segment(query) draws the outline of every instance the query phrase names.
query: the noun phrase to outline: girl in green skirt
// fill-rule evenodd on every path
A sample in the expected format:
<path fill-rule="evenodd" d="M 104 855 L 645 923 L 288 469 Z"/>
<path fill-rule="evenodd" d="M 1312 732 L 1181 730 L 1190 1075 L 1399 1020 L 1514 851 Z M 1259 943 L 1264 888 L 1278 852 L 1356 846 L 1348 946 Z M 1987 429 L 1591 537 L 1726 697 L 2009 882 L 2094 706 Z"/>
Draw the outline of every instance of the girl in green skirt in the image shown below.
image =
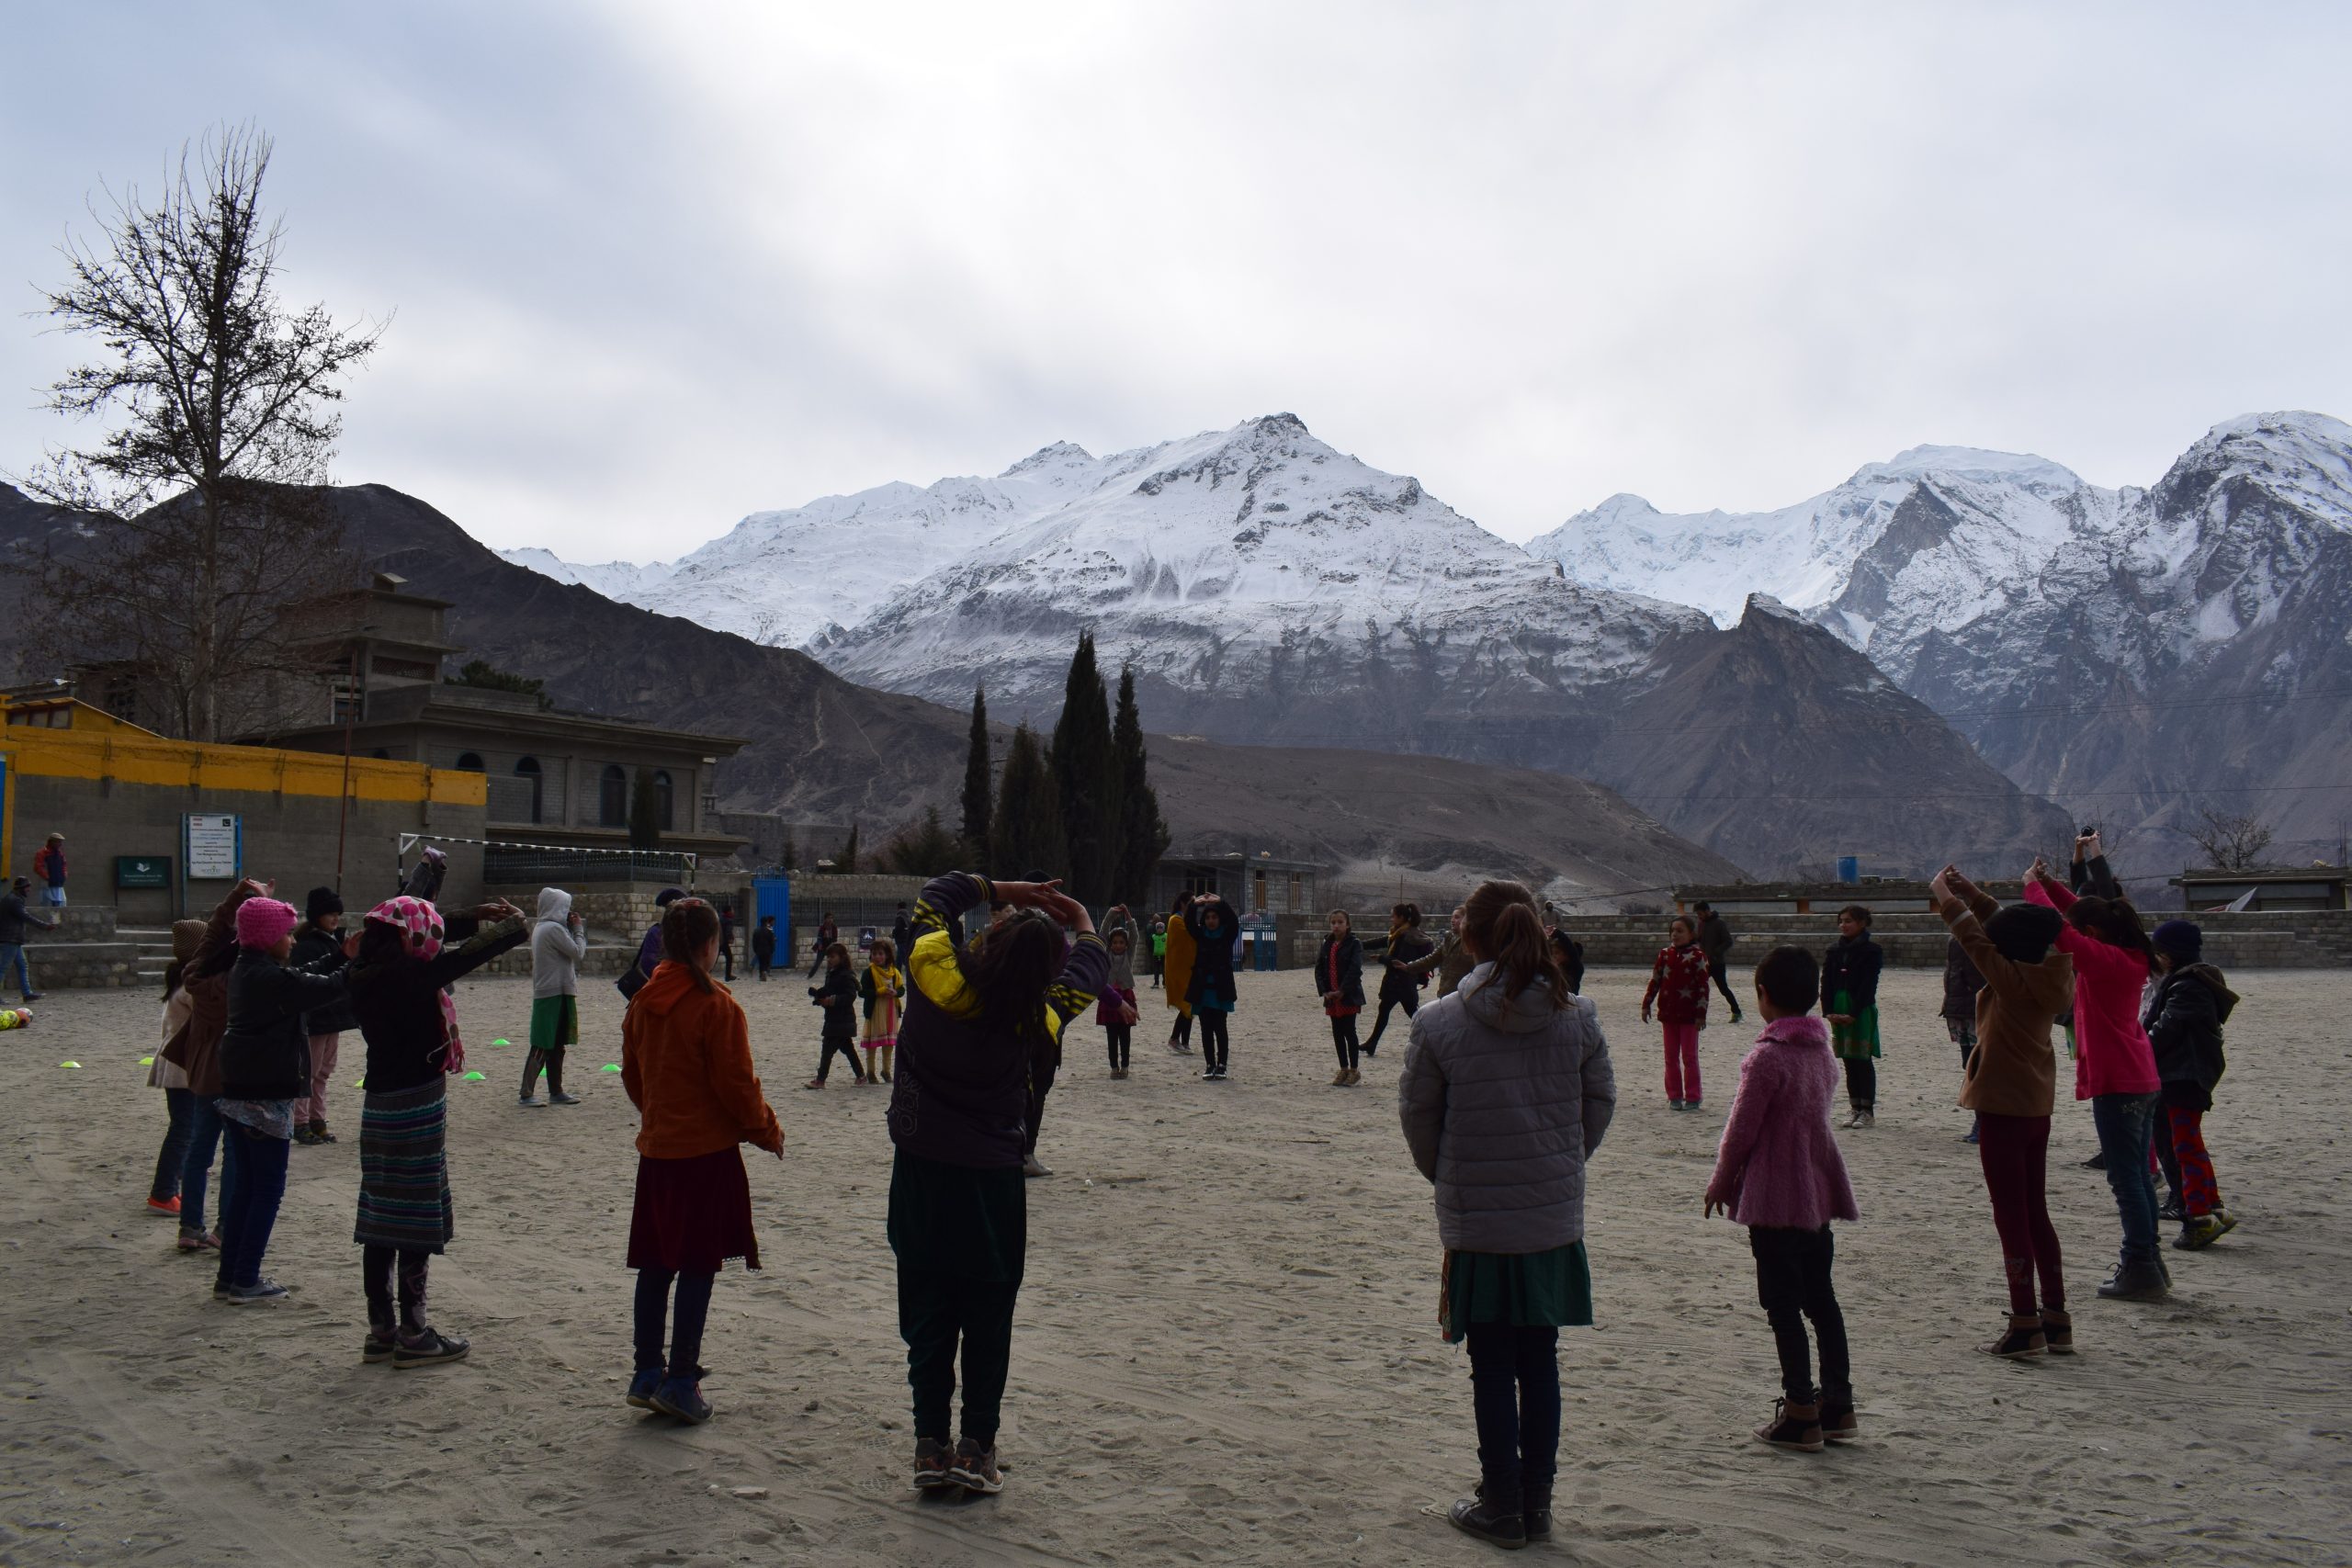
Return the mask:
<path fill-rule="evenodd" d="M 1876 1082 L 1876 1059 L 1881 1054 L 1877 994 L 1883 960 L 1882 949 L 1871 939 L 1871 910 L 1856 903 L 1841 909 L 1838 919 L 1839 940 L 1826 953 L 1821 974 L 1821 1003 L 1830 1032 L 1833 1053 L 1844 1063 L 1850 1113 L 1846 1129 L 1867 1129 L 1873 1125 Z"/>
<path fill-rule="evenodd" d="M 1586 1163 L 1610 1124 L 1616 1095 L 1607 1046 L 1592 1004 L 1573 993 L 1542 927 L 1532 894 L 1517 882 L 1486 882 L 1464 905 L 1461 942 L 1475 964 L 1456 990 L 1417 1013 L 1398 1090 L 1403 1128 L 1418 1168 L 1433 1182 L 1443 1258 L 1439 1318 L 1446 1339 L 1467 1341 L 1481 1477 L 1476 1494 L 1452 1506 L 1449 1519 L 1466 1534 L 1509 1548 L 1549 1537 L 1562 1406 L 1557 1359 L 1557 1328 L 1592 1324 L 1590 1280 L 1583 1241 Z"/>

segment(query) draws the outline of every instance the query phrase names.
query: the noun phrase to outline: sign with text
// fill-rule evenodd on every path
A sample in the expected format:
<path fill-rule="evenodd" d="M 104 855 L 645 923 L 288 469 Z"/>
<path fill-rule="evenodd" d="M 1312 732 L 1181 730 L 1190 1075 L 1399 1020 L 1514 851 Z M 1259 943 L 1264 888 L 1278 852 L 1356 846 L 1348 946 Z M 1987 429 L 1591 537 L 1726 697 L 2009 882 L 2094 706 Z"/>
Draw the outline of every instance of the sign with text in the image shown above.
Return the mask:
<path fill-rule="evenodd" d="M 116 861 L 116 886 L 119 889 L 168 889 L 171 886 L 171 859 L 164 856 L 117 856 Z"/>
<path fill-rule="evenodd" d="M 241 819 L 233 815 L 189 815 L 184 818 L 184 858 L 189 881 L 234 880 L 241 874 Z"/>

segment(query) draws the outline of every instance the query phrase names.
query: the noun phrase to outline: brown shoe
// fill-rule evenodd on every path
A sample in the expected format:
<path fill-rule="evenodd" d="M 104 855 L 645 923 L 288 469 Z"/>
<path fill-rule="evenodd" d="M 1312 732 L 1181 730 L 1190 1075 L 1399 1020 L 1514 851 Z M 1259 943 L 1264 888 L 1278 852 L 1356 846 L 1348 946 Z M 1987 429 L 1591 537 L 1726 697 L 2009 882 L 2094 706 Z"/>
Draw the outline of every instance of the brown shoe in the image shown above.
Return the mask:
<path fill-rule="evenodd" d="M 1825 1391 L 1818 1395 L 1823 1438 L 1827 1444 L 1838 1445 L 1853 1441 L 1859 1437 L 1859 1424 L 1850 1392 L 1841 1395 L 1833 1395 Z"/>
<path fill-rule="evenodd" d="M 2011 1314 L 2007 1330 L 1998 1339 L 1979 1348 L 1985 1353 L 1999 1359 L 2021 1359 L 2042 1356 L 2048 1348 L 2041 1318 L 2036 1314 Z"/>
<path fill-rule="evenodd" d="M 1820 1452 L 1826 1442 L 1819 1402 L 1799 1404 L 1781 1398 L 1775 1401 L 1775 1417 L 1754 1431 L 1758 1439 L 1770 1446 L 1793 1451 Z"/>
<path fill-rule="evenodd" d="M 1340 1068 L 1329 1087 L 1346 1087 L 1350 1081 L 1347 1069 Z"/>
<path fill-rule="evenodd" d="M 2039 1315 L 2039 1323 L 2048 1352 L 2052 1355 L 2074 1355 L 2075 1349 L 2070 1315 L 2062 1310 L 2044 1308 Z"/>

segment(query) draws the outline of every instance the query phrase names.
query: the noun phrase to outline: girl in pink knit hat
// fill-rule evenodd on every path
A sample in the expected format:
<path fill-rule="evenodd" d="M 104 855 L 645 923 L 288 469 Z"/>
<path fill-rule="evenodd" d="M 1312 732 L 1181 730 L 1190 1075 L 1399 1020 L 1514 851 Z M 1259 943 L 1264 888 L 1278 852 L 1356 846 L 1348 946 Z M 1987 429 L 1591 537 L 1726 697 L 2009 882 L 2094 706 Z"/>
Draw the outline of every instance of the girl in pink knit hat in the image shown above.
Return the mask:
<path fill-rule="evenodd" d="M 1754 973 L 1763 1032 L 1741 1064 L 1739 1081 L 1704 1201 L 1708 1216 L 1719 1209 L 1749 1228 L 1760 1302 L 1775 1335 L 1784 1395 L 1756 1437 L 1771 1446 L 1810 1452 L 1854 1438 L 1857 1427 L 1846 1332 L 1831 1279 L 1834 1252 L 1830 1221 L 1858 1219 L 1854 1194 L 1829 1122 L 1839 1074 L 1824 1021 L 1809 1015 L 1820 986 L 1820 965 L 1806 951 L 1786 946 L 1770 952 Z M 1805 1322 L 1809 1319 L 1819 1342 L 1821 1383 L 1814 1384 Z"/>

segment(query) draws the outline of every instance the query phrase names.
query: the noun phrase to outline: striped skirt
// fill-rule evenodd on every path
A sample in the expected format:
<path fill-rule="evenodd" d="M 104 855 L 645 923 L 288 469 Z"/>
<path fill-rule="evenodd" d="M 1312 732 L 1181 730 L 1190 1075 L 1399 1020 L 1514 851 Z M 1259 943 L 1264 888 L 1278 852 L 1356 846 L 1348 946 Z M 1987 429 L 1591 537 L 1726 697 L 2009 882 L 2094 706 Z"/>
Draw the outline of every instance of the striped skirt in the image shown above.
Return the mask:
<path fill-rule="evenodd" d="M 446 1163 L 446 1083 L 439 1077 L 407 1090 L 365 1094 L 360 1126 L 360 1180 L 355 1242 L 439 1253 L 454 1234 L 453 1209 Z"/>

